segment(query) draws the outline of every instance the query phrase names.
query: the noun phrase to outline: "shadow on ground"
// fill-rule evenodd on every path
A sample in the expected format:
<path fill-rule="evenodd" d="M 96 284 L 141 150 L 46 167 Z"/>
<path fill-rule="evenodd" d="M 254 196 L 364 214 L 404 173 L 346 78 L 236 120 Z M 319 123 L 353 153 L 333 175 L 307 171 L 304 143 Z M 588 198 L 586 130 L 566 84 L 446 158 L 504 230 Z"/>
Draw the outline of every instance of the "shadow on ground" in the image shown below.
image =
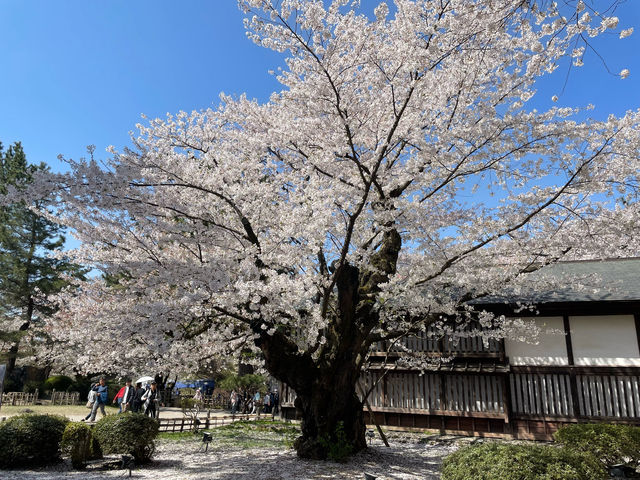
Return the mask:
<path fill-rule="evenodd" d="M 294 451 L 289 449 L 259 448 L 243 449 L 239 448 L 215 447 L 204 452 L 199 441 L 170 442 L 159 443 L 154 461 L 149 465 L 133 470 L 131 478 L 161 480 L 216 480 L 220 479 L 247 480 L 268 480 L 363 479 L 365 471 L 380 480 L 427 480 L 440 478 L 438 472 L 442 458 L 454 450 L 455 446 L 450 443 L 435 442 L 423 443 L 392 444 L 391 448 L 375 445 L 353 457 L 347 463 L 323 462 L 298 459 Z M 69 478 L 88 480 L 128 477 L 128 471 L 122 470 L 106 471 L 71 471 L 67 462 L 44 470 L 13 470 L 0 472 L 0 478 L 8 480 L 55 480 Z"/>

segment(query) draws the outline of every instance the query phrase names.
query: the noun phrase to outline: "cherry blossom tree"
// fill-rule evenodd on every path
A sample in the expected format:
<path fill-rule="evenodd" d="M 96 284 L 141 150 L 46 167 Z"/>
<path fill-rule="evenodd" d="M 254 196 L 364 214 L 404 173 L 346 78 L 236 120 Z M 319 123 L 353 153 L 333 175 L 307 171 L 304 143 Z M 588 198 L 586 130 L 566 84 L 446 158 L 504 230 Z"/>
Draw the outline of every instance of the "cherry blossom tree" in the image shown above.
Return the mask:
<path fill-rule="evenodd" d="M 585 41 L 594 42 L 599 34 L 614 31 L 627 38 L 631 30 L 618 30 L 618 19 L 599 15 L 582 2 L 538 6 L 511 0 L 396 0 L 390 6 L 383 2 L 368 16 L 349 0 L 241 0 L 248 36 L 258 44 L 286 54 L 286 66 L 275 73 L 283 88 L 266 103 L 222 96 L 220 108 L 154 119 L 140 126 L 134 149 L 116 150 L 108 161 L 69 160 L 70 173 L 39 177 L 37 187 L 57 195 L 57 220 L 71 227 L 82 242 L 74 258 L 106 273 L 109 281 L 93 280 L 65 299 L 53 332 L 78 364 L 100 369 L 129 368 L 142 362 L 158 369 L 190 369 L 202 358 L 257 348 L 267 371 L 296 390 L 303 435 L 295 444 L 300 457 L 325 458 L 326 442 L 341 424 L 355 451 L 365 447 L 362 401 L 357 395 L 357 382 L 372 343 L 397 339 L 445 319 L 491 318 L 487 312 L 475 312 L 469 301 L 509 290 L 516 293 L 529 282 L 528 273 L 561 259 L 639 255 L 639 111 L 603 120 L 586 120 L 585 110 L 561 107 L 536 97 L 536 82 L 566 61 L 582 65 Z"/>

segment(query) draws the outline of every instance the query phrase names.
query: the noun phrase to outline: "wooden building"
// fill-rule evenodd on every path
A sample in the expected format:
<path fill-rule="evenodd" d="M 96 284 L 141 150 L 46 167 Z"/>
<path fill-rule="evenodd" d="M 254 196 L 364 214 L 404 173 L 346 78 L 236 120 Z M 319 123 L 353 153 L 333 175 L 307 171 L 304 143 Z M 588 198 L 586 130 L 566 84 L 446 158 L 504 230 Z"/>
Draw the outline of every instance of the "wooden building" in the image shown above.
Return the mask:
<path fill-rule="evenodd" d="M 564 285 L 571 285 L 570 278 L 590 276 L 596 288 L 581 290 L 568 287 L 545 292 L 531 292 L 531 298 L 489 299 L 479 304 L 486 310 L 535 322 L 542 331 L 538 343 L 502 339 L 484 342 L 478 337 L 463 338 L 456 342 L 446 338 L 437 339 L 427 334 L 404 339 L 404 345 L 411 351 L 453 358 L 450 362 L 435 363 L 426 370 L 418 371 L 397 366 L 386 372 L 375 360 L 387 357 L 388 346 L 380 345 L 371 353 L 372 365 L 363 375 L 362 382 L 366 389 L 380 379 L 368 398 L 375 419 L 381 425 L 436 429 L 451 433 L 536 439 L 548 439 L 561 424 L 579 422 L 611 422 L 640 424 L 640 258 L 602 261 L 564 262 L 547 268 L 546 273 L 568 280 Z M 281 393 L 285 414 L 293 415 L 294 393 L 284 385 Z M 536 312 L 514 314 L 518 299 L 536 301 Z M 402 351 L 391 352 L 388 356 L 395 359 L 407 354 Z"/>

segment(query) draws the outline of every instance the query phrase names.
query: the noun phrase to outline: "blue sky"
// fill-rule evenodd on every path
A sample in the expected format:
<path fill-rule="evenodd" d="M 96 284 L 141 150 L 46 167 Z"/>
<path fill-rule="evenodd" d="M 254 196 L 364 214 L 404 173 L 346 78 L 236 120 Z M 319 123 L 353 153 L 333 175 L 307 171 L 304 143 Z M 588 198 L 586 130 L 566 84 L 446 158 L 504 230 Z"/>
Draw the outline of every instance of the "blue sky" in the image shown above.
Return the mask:
<path fill-rule="evenodd" d="M 255 45 L 245 38 L 241 14 L 234 0 L 133 1 L 115 0 L 104 1 L 0 0 L 0 66 L 0 139 L 5 145 L 20 140 L 31 163 L 45 161 L 58 169 L 56 156 L 78 157 L 84 155 L 86 144 L 96 144 L 96 155 L 105 157 L 104 149 L 111 144 L 119 148 L 128 143 L 130 130 L 134 129 L 142 113 L 154 117 L 185 110 L 201 109 L 218 103 L 218 92 L 235 93 L 248 92 L 250 96 L 265 99 L 278 85 L 268 71 L 279 59 L 278 55 Z"/>
<path fill-rule="evenodd" d="M 201 109 L 218 104 L 218 93 L 238 94 L 245 92 L 251 97 L 266 100 L 271 91 L 278 89 L 278 84 L 268 72 L 281 62 L 279 54 L 256 46 L 246 38 L 235 0 L 134 0 L 89 1 L 85 0 L 0 0 L 0 66 L 0 140 L 6 145 L 21 140 L 31 163 L 47 162 L 55 169 L 62 168 L 55 157 L 59 154 L 74 158 L 85 155 L 85 145 L 96 144 L 98 157 L 106 157 L 105 148 L 110 144 L 120 149 L 129 142 L 128 132 L 134 129 L 142 113 L 154 117 L 185 110 Z M 550 95 L 559 94 L 559 105 L 583 105 L 594 103 L 598 109 L 591 114 L 601 118 L 610 112 L 617 114 L 640 107 L 640 0 L 628 0 L 616 13 L 621 19 L 620 28 L 635 27 L 634 35 L 621 41 L 614 35 L 598 44 L 612 71 L 616 73 L 626 66 L 632 73 L 625 81 L 609 75 L 593 54 L 588 54 L 585 67 L 572 71 L 565 92 L 561 93 L 567 69 L 563 68 L 541 84 L 540 106 L 551 106 Z M 364 7 L 375 6 L 379 0 L 363 0 Z"/>

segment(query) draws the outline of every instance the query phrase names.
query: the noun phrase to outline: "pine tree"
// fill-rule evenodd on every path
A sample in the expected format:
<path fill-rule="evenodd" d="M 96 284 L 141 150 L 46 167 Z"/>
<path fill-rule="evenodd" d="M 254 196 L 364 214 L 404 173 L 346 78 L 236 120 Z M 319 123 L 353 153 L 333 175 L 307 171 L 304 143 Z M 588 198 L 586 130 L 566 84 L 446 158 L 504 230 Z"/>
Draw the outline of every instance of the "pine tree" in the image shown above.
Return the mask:
<path fill-rule="evenodd" d="M 29 352 L 29 345 L 24 341 L 27 334 L 39 331 L 56 308 L 50 301 L 50 296 L 58 292 L 68 284 L 64 277 L 68 275 L 82 276 L 84 272 L 80 267 L 63 258 L 53 258 L 50 254 L 61 249 L 65 243 L 64 228 L 32 212 L 27 204 L 20 202 L 0 208 L 0 362 L 7 362 L 7 374 L 11 373 L 19 356 Z M 0 142 L 0 193 L 6 193 L 8 186 L 29 183 L 35 171 L 47 169 L 46 165 L 29 165 L 21 143 L 17 142 L 5 151 Z M 47 339 L 43 332 L 36 336 L 41 343 Z M 46 199 L 40 199 L 35 204 L 41 203 Z"/>

